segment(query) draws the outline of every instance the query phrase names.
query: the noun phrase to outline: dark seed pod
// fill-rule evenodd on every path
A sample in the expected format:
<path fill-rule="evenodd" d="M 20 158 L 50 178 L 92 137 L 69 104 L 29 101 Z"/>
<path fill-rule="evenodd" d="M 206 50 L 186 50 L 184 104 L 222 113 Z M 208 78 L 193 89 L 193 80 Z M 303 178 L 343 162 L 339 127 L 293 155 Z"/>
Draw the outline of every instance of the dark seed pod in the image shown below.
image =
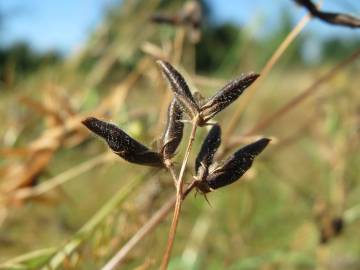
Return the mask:
<path fill-rule="evenodd" d="M 87 127 L 87 128 L 99 136 L 105 139 L 105 140 L 112 151 L 127 161 L 133 163 L 150 166 L 161 167 L 163 166 L 162 156 L 158 153 L 151 151 L 147 147 L 136 141 L 115 125 L 97 119 L 93 117 L 90 117 L 81 122 Z"/>
<path fill-rule="evenodd" d="M 150 18 L 150 20 L 154 23 L 163 24 L 178 25 L 180 20 L 178 16 L 172 15 L 161 14 L 157 13 L 158 14 L 153 14 Z"/>
<path fill-rule="evenodd" d="M 226 85 L 220 90 L 204 104 L 201 108 L 201 115 L 204 122 L 206 122 L 233 102 L 241 95 L 243 91 L 253 83 L 259 76 L 259 74 L 252 73 L 246 74 L 230 82 Z"/>
<path fill-rule="evenodd" d="M 311 15 L 327 23 L 337 25 L 345 26 L 353 28 L 359 28 L 360 26 L 360 18 L 355 17 L 347 14 L 328 12 L 326 12 L 319 10 L 317 6 L 310 0 L 295 0 L 295 2 L 304 7 L 308 10 Z"/>
<path fill-rule="evenodd" d="M 172 158 L 174 154 L 182 139 L 183 133 L 184 124 L 180 121 L 182 118 L 182 111 L 175 97 L 170 104 L 168 110 L 168 116 L 166 128 L 162 138 L 163 144 L 161 151 L 164 158 L 164 160 Z"/>
<path fill-rule="evenodd" d="M 208 134 L 203 143 L 196 159 L 195 166 L 195 168 L 196 174 L 199 180 L 203 180 L 207 177 L 208 171 L 209 166 L 213 163 L 213 159 L 216 152 L 221 143 L 221 130 L 220 126 L 216 124 L 211 129 Z"/>
<path fill-rule="evenodd" d="M 157 62 L 161 68 L 163 73 L 168 81 L 175 96 L 179 103 L 191 119 L 195 117 L 199 112 L 199 107 L 191 93 L 189 88 L 185 80 L 181 74 L 169 63 L 161 60 L 158 60 Z"/>
<path fill-rule="evenodd" d="M 206 180 L 209 187 L 214 190 L 219 188 L 230 184 L 238 180 L 252 165 L 254 159 L 258 155 L 263 151 L 270 141 L 270 139 L 264 138 L 255 142 L 244 147 L 236 152 L 224 162 L 224 164 L 214 169 L 214 171 L 210 172 L 208 177 Z"/>

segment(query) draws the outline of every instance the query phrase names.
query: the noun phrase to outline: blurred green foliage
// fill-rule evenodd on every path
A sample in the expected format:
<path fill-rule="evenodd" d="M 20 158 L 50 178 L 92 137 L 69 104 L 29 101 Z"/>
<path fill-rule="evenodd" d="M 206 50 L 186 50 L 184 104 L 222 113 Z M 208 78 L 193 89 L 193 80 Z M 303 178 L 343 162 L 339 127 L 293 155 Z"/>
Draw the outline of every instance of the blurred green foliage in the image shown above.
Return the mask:
<path fill-rule="evenodd" d="M 314 215 L 314 206 L 321 200 L 331 205 L 337 194 L 337 184 L 345 183 L 347 194 L 343 209 L 337 210 L 340 214 L 346 210 L 354 216 L 359 215 L 359 160 L 358 141 L 359 115 L 358 66 L 354 65 L 334 79 L 318 96 L 312 97 L 258 135 L 274 137 L 274 141 L 254 165 L 254 170 L 245 180 L 208 195 L 212 208 L 200 197 L 189 196 L 184 206 L 170 269 L 318 269 L 319 263 L 327 269 L 358 269 L 360 247 L 359 220 L 347 225 L 344 233 L 326 245 L 319 245 L 319 231 Z M 57 91 L 64 91 L 76 113 L 93 112 L 110 92 L 133 75 L 144 54 L 140 47 L 148 40 L 160 47 L 169 39 L 172 43 L 176 36 L 176 29 L 164 26 L 155 26 L 147 22 L 153 2 L 162 4 L 157 8 L 172 11 L 181 6 L 181 1 L 125 1 L 124 6 L 111 8 L 105 20 L 103 31 L 98 31 L 92 35 L 78 59 L 62 58 L 58 53 L 42 54 L 35 52 L 25 43 L 0 50 L 0 71 L 1 81 L 46 104 L 49 97 L 41 98 L 49 83 L 56 91 L 50 92 L 50 97 Z M 58 202 L 43 205 L 32 200 L 10 211 L 0 232 L 0 259 L 5 260 L 25 252 L 47 247 L 61 248 L 66 241 L 76 241 L 77 232 L 119 190 L 144 174 L 145 169 L 118 160 L 78 176 L 57 190 Z M 205 74 L 211 83 L 212 78 L 224 80 L 251 69 L 259 71 L 295 24 L 285 9 L 278 28 L 259 39 L 251 27 L 234 25 L 230 23 L 218 24 L 213 21 L 210 5 L 207 7 L 202 39 L 195 48 L 196 75 Z M 353 50 L 360 47 L 360 39 L 344 40 L 337 39 L 324 41 L 320 49 L 323 59 L 316 65 L 308 65 L 304 57 L 304 44 L 313 38 L 310 34 L 299 36 L 288 49 L 259 89 L 260 93 L 247 106 L 245 115 L 239 122 L 239 135 L 275 111 L 315 81 L 324 72 Z M 78 269 L 99 269 L 109 258 L 161 205 L 174 190 L 167 174 L 160 172 L 132 193 L 122 206 L 113 210 L 117 219 L 111 216 L 97 231 L 86 234 L 86 242 L 79 252 L 81 264 Z M 151 62 L 141 73 L 140 80 L 131 86 L 126 101 L 110 119 L 148 145 L 161 133 L 156 129 L 162 97 L 166 93 L 165 84 L 159 79 L 156 64 Z M 16 102 L 20 91 L 10 91 L 2 100 L 0 114 L 4 122 L 0 127 L 3 141 L 11 142 L 11 137 L 23 138 L 14 145 L 21 147 L 30 142 L 46 128 L 43 117 Z M 94 139 L 88 139 L 77 146 L 61 146 L 48 167 L 45 181 L 107 151 L 104 144 Z M 132 269 L 144 263 L 145 258 L 161 258 L 170 222 L 164 222 L 131 253 L 124 269 Z M 53 248 L 14 260 L 35 268 L 53 253 Z M 237 103 L 217 118 L 224 129 Z M 211 95 L 219 85 L 209 86 L 195 83 L 203 95 Z M 201 129 L 196 139 L 194 153 L 199 149 L 206 130 Z M 183 62 L 191 57 L 185 40 Z M 112 246 L 102 240 L 108 230 Z M 190 78 L 193 72 L 183 65 Z M 11 158 L 8 164 L 20 160 Z M 356 266 L 352 268 L 345 267 L 352 263 Z M 135 7 L 128 3 L 138 3 Z M 60 102 L 59 110 L 64 108 Z"/>
<path fill-rule="evenodd" d="M 48 52 L 35 52 L 27 43 L 23 42 L 18 42 L 6 48 L 0 48 L 0 82 L 7 84 L 10 79 L 10 73 L 16 75 L 16 78 L 11 78 L 11 80 L 15 80 L 20 79 L 30 74 L 33 74 L 37 71 L 43 67 L 49 67 L 60 62 L 62 58 L 60 54 L 56 51 Z"/>

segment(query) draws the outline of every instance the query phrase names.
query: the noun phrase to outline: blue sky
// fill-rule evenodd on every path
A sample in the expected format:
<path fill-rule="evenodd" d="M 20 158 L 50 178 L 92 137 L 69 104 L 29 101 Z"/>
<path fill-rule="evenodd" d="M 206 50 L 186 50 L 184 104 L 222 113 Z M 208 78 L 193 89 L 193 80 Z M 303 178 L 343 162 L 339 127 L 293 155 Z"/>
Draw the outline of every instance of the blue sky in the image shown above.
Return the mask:
<path fill-rule="evenodd" d="M 119 0 L 0 0 L 0 15 L 5 14 L 6 16 L 0 25 L 0 41 L 2 45 L 7 45 L 20 40 L 28 41 L 34 48 L 40 51 L 44 51 L 54 49 L 67 53 L 80 46 L 103 18 L 105 11 L 111 4 L 119 2 Z M 292 0 L 207 0 L 213 9 L 216 22 L 230 21 L 240 24 L 250 23 L 254 19 L 254 15 L 262 19 L 264 27 L 262 27 L 263 33 L 270 33 L 279 22 L 277 19 L 280 13 L 285 9 L 290 11 L 295 21 L 304 14 L 303 10 L 294 6 Z M 341 28 L 337 28 L 329 27 L 320 22 L 313 21 L 306 31 L 312 31 L 317 36 L 325 37 L 341 35 L 352 37 L 354 34 L 360 37 L 360 31 Z M 348 12 L 356 15 L 360 15 L 360 0 L 325 0 L 323 7 L 324 9 Z"/>

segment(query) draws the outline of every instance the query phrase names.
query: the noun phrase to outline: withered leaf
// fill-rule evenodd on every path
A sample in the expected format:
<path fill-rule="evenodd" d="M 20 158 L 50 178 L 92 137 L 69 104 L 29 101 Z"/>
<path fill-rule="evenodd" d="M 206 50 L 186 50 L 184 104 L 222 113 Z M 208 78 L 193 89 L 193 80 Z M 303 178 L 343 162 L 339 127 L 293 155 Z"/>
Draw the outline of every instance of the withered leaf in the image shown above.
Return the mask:
<path fill-rule="evenodd" d="M 182 139 L 183 133 L 184 124 L 185 123 L 181 122 L 182 116 L 182 111 L 178 102 L 175 97 L 170 104 L 168 110 L 168 115 L 166 127 L 165 131 L 162 138 L 163 144 L 161 151 L 163 156 L 165 160 L 167 159 L 171 159 L 173 156 Z"/>
<path fill-rule="evenodd" d="M 175 96 L 179 103 L 191 119 L 195 117 L 199 112 L 199 107 L 194 98 L 185 80 L 181 74 L 169 63 L 165 61 L 159 60 L 157 62 L 161 68 L 163 73 L 165 77 L 169 83 L 173 92 L 174 92 Z"/>
<path fill-rule="evenodd" d="M 196 159 L 195 165 L 195 169 L 197 177 L 202 180 L 203 179 L 207 177 L 208 170 L 209 166 L 213 163 L 213 159 L 216 152 L 221 143 L 221 129 L 219 125 L 215 124 L 211 129 L 208 134 L 203 143 Z"/>
<path fill-rule="evenodd" d="M 150 166 L 161 167 L 163 166 L 162 155 L 156 152 L 151 151 L 145 146 L 135 140 L 128 135 L 118 127 L 110 123 L 99 120 L 93 117 L 90 117 L 81 122 L 87 127 L 87 128 L 105 140 L 112 151 L 127 161 L 133 163 Z"/>
<path fill-rule="evenodd" d="M 263 151 L 270 141 L 270 139 L 264 138 L 257 141 L 242 148 L 236 152 L 231 156 L 220 166 L 211 171 L 206 181 L 208 185 L 211 189 L 216 189 L 230 184 L 236 181 L 251 167 L 255 157 Z"/>
<path fill-rule="evenodd" d="M 200 110 L 201 112 L 201 116 L 204 122 L 206 122 L 233 102 L 242 94 L 244 90 L 252 84 L 259 76 L 259 74 L 249 73 L 250 74 L 245 74 L 234 80 L 230 82 L 221 89 L 202 106 Z"/>

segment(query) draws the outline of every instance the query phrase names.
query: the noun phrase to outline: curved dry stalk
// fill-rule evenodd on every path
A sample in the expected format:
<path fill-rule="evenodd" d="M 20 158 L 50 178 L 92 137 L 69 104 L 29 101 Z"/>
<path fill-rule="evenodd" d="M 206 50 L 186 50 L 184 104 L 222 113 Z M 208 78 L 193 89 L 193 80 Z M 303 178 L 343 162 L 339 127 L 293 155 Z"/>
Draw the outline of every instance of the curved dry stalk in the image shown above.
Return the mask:
<path fill-rule="evenodd" d="M 176 189 L 177 187 L 177 181 L 178 183 L 175 171 L 173 164 L 174 163 L 169 163 L 167 164 L 166 165 L 166 166 L 170 173 L 174 182 L 174 185 Z"/>
<path fill-rule="evenodd" d="M 231 137 L 235 130 L 239 122 L 239 120 L 244 110 L 248 105 L 250 100 L 254 95 L 260 84 L 267 76 L 274 66 L 279 60 L 286 50 L 295 39 L 299 35 L 302 30 L 308 23 L 311 19 L 311 15 L 305 15 L 287 36 L 279 46 L 268 61 L 260 73 L 261 75 L 258 80 L 254 82 L 252 86 L 251 85 L 247 91 L 247 95 L 243 97 L 229 122 L 228 128 L 224 131 L 224 137 L 225 145 L 227 145 L 227 139 Z"/>
<path fill-rule="evenodd" d="M 168 214 L 171 210 L 175 203 L 177 197 L 173 196 L 150 218 L 151 219 L 142 226 L 136 233 L 106 264 L 101 270 L 112 270 L 119 266 L 123 261 L 131 250 L 147 235 L 162 221 L 163 221 Z"/>
<path fill-rule="evenodd" d="M 172 248 L 174 243 L 176 232 L 183 200 L 184 198 L 183 191 L 183 179 L 186 166 L 190 153 L 195 137 L 199 119 L 198 115 L 193 119 L 192 130 L 189 139 L 185 154 L 177 182 L 177 191 L 175 207 L 172 221 L 169 233 L 168 241 L 165 253 L 164 254 L 160 269 L 166 270 L 168 265 L 171 254 Z"/>
<path fill-rule="evenodd" d="M 87 238 L 87 236 L 91 235 L 109 215 L 127 199 L 130 194 L 146 180 L 150 178 L 154 175 L 155 169 L 153 169 L 148 171 L 144 174 L 138 177 L 122 186 L 122 188 L 118 190 L 108 202 L 104 204 L 90 220 L 80 228 L 80 229 L 65 246 L 56 251 L 50 260 L 47 265 L 41 268 L 42 270 L 53 269 L 60 269 L 61 266 L 65 258 L 79 249 L 79 248 Z"/>
<path fill-rule="evenodd" d="M 108 152 L 104 153 L 104 154 L 97 156 L 82 163 L 42 183 L 37 186 L 29 188 L 23 188 L 16 191 L 8 195 L 9 200 L 22 200 L 38 196 L 48 192 L 61 185 L 83 173 L 84 173 L 100 165 L 110 161 L 114 159 L 113 154 Z"/>
<path fill-rule="evenodd" d="M 167 200 L 165 204 L 139 229 L 129 240 L 108 262 L 101 270 L 112 270 L 121 264 L 131 250 L 142 240 L 153 231 L 156 227 L 158 225 L 165 219 L 176 202 L 176 198 L 177 197 L 173 196 Z M 184 200 L 194 186 L 192 187 L 189 186 L 183 196 Z"/>
<path fill-rule="evenodd" d="M 360 57 L 360 49 L 358 49 L 348 57 L 339 63 L 318 79 L 301 93 L 293 98 L 282 107 L 266 118 L 257 124 L 250 130 L 246 132 L 244 136 L 248 136 L 254 134 L 259 131 L 264 129 L 272 124 L 276 120 L 285 115 L 291 110 L 293 109 L 304 100 L 312 94 L 319 90 L 321 85 L 327 82 L 332 78 L 338 74 L 341 70 Z"/>

